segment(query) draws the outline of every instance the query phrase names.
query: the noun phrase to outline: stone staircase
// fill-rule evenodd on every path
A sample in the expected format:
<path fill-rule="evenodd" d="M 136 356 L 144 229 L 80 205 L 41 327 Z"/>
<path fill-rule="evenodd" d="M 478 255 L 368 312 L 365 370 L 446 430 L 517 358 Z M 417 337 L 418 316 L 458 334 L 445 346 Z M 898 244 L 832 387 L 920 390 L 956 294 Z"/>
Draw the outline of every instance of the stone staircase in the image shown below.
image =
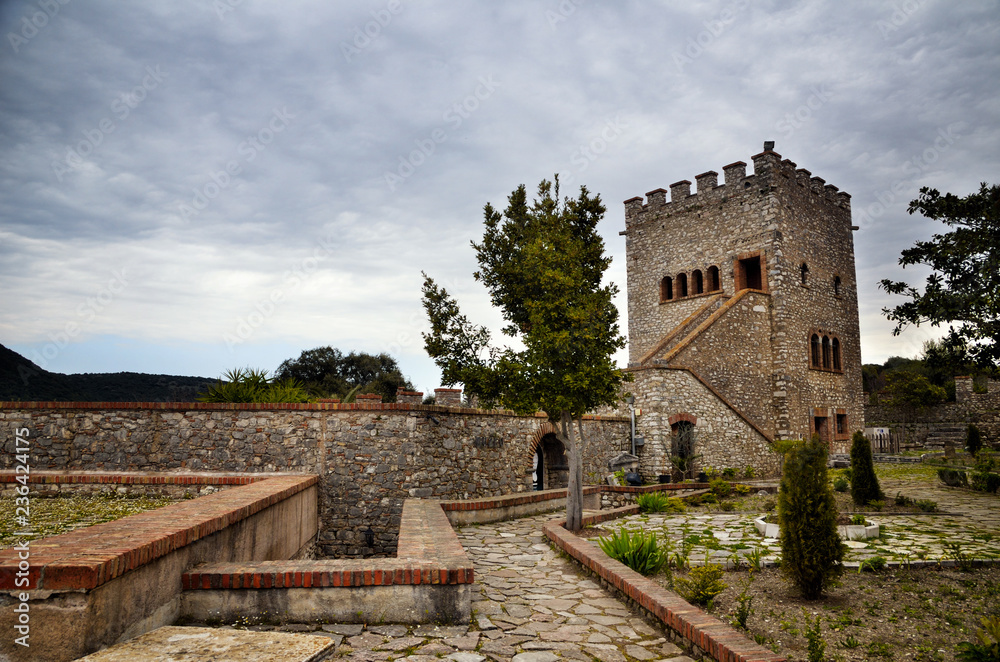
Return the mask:
<path fill-rule="evenodd" d="M 947 444 L 953 445 L 955 449 L 960 449 L 964 447 L 965 443 L 966 431 L 965 427 L 955 426 L 943 426 L 936 428 L 927 435 L 925 443 L 925 447 L 930 450 L 943 450 Z"/>
<path fill-rule="evenodd" d="M 647 364 L 656 357 L 668 354 L 678 346 L 686 342 L 689 337 L 730 299 L 730 295 L 720 294 L 712 297 L 703 305 L 661 339 L 653 348 L 640 358 L 640 364 Z"/>

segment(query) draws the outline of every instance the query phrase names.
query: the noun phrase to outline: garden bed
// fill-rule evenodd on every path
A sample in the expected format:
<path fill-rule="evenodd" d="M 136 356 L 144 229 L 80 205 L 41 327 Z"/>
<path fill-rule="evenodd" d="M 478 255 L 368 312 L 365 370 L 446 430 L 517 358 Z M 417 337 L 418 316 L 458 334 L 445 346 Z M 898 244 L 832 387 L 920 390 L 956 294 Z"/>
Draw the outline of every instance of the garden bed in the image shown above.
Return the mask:
<path fill-rule="evenodd" d="M 827 645 L 825 659 L 840 662 L 860 662 L 864 660 L 904 660 L 925 661 L 954 660 L 957 643 L 973 641 L 982 616 L 1000 613 L 1000 566 L 978 567 L 971 572 L 933 567 L 885 570 L 876 573 L 847 571 L 838 586 L 831 589 L 823 600 L 805 602 L 777 569 L 763 569 L 750 580 L 747 572 L 725 573 L 726 590 L 716 597 L 709 612 L 724 621 L 733 621 L 738 607 L 738 596 L 743 590 L 752 599 L 746 632 L 750 638 L 793 659 L 807 659 L 804 613 L 811 619 L 820 618 L 820 635 Z"/>

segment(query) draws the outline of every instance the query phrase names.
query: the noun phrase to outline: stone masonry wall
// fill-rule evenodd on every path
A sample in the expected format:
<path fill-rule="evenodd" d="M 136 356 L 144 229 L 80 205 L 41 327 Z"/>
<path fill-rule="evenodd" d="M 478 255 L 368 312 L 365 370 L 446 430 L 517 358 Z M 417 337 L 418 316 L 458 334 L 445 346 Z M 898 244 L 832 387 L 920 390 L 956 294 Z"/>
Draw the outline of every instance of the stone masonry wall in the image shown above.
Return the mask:
<path fill-rule="evenodd" d="M 779 469 L 779 456 L 771 450 L 767 438 L 714 394 L 687 370 L 654 367 L 633 370 L 634 381 L 630 386 L 638 402 L 643 402 L 641 415 L 637 419 L 637 435 L 645 437 L 645 444 L 639 448 L 640 470 L 645 481 L 656 481 L 658 474 L 671 474 L 671 416 L 682 414 L 694 417 L 696 433 L 693 454 L 703 456 L 694 464 L 697 471 L 711 466 L 720 469 L 734 467 L 742 470 L 751 465 L 759 477 L 777 476 Z"/>
<path fill-rule="evenodd" d="M 987 385 L 987 393 L 975 393 L 973 389 L 973 380 L 968 377 L 956 377 L 956 402 L 946 403 L 930 408 L 907 420 L 906 425 L 908 442 L 921 446 L 925 444 L 928 436 L 941 429 L 967 426 L 972 423 L 979 427 L 984 444 L 1000 447 L 1000 381 L 990 380 Z M 898 429 L 902 426 L 902 418 L 899 412 L 885 406 L 868 404 L 865 408 L 865 415 L 868 426 L 887 427 Z"/>
<path fill-rule="evenodd" d="M 769 296 L 759 293 L 749 293 L 738 301 L 692 343 L 677 354 L 671 365 L 690 368 L 702 376 L 711 375 L 711 386 L 728 395 L 727 399 L 767 434 L 773 437 L 775 433 L 775 418 L 771 400 L 773 389 L 770 367 L 772 362 L 770 337 Z"/>
<path fill-rule="evenodd" d="M 491 412 L 450 407 L 397 404 L 376 405 L 223 405 L 163 403 L 0 403 L 0 443 L 4 444 L 0 467 L 13 467 L 15 428 L 29 428 L 32 446 L 31 469 L 53 469 L 153 471 L 177 468 L 192 471 L 261 472 L 286 471 L 320 474 L 320 554 L 349 557 L 394 554 L 403 499 L 410 497 L 461 499 L 494 496 L 530 490 L 535 445 L 552 428 L 544 417 L 520 417 L 507 412 Z M 599 482 L 609 459 L 628 445 L 629 419 L 589 418 L 585 423 L 590 445 L 584 459 L 584 473 Z M 365 534 L 370 526 L 376 538 L 369 548 Z"/>

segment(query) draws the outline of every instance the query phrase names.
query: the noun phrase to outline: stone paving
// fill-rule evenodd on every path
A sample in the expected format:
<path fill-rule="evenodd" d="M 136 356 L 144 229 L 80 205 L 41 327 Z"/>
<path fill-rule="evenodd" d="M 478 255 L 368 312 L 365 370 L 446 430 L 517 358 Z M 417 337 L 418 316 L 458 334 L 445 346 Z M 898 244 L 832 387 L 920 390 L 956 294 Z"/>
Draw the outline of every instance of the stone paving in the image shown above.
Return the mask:
<path fill-rule="evenodd" d="M 252 626 L 247 629 L 262 631 L 278 630 L 321 635 L 332 639 L 337 648 L 319 659 L 370 662 L 398 660 L 409 662 L 428 662 L 444 660 L 455 662 L 553 662 L 557 660 L 574 660 L 607 662 L 648 661 L 693 662 L 680 648 L 669 641 L 661 625 L 649 622 L 583 573 L 577 564 L 550 548 L 542 533 L 542 524 L 558 515 L 548 514 L 506 522 L 462 527 L 455 531 L 475 564 L 477 593 L 473 598 L 473 617 L 470 625 L 367 625 L 353 624 Z"/>
<path fill-rule="evenodd" d="M 961 553 L 975 559 L 1000 560 L 1000 500 L 997 496 L 903 480 L 881 480 L 883 490 L 890 498 L 899 492 L 914 499 L 929 499 L 937 502 L 940 513 L 907 516 L 870 514 L 868 518 L 882 526 L 881 538 L 864 541 L 847 541 L 849 550 L 845 560 L 850 567 L 877 555 L 891 562 L 907 563 L 953 559 L 956 549 L 950 545 L 959 544 Z M 672 551 L 686 554 L 690 564 L 715 563 L 731 567 L 738 560 L 743 563 L 758 550 L 764 563 L 773 562 L 780 554 L 779 540 L 759 535 L 753 521 L 760 513 L 735 513 L 714 512 L 704 513 L 635 515 L 603 524 L 601 528 L 611 531 L 621 527 L 633 530 L 654 531 L 663 541 L 669 541 Z"/>

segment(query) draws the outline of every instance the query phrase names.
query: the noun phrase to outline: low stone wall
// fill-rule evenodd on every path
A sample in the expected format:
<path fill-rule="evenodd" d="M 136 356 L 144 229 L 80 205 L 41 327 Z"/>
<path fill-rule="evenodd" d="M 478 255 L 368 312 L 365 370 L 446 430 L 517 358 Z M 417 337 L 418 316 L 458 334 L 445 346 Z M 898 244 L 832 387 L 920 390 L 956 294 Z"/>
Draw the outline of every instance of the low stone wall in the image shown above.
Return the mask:
<path fill-rule="evenodd" d="M 317 533 L 317 477 L 304 475 L 217 476 L 220 485 L 244 485 L 196 499 L 180 502 L 118 520 L 0 550 L 0 629 L 12 635 L 0 639 L 0 654 L 11 660 L 58 662 L 73 659 L 175 621 L 180 611 L 181 573 L 198 563 L 241 560 L 289 559 L 309 549 Z M 108 476 L 61 473 L 30 474 L 30 482 L 67 485 L 100 482 Z M 27 613 L 29 647 L 16 646 L 14 632 Z M 133 476 L 133 483 L 163 484 L 185 476 Z M 3 472 L 0 482 L 12 484 L 21 474 Z"/>
<path fill-rule="evenodd" d="M 544 533 L 556 546 L 580 562 L 585 569 L 595 574 L 603 584 L 665 624 L 675 643 L 693 649 L 695 658 L 702 656 L 723 662 L 783 662 L 786 658 L 753 642 L 729 625 L 691 605 L 675 594 L 611 558 L 589 542 L 572 534 L 563 527 L 565 521 L 553 521 L 544 525 Z M 584 526 L 638 512 L 636 505 L 600 513 L 597 517 L 584 517 Z"/>
<path fill-rule="evenodd" d="M 462 526 L 502 521 L 565 509 L 567 501 L 567 489 L 537 491 L 521 495 L 510 495 L 494 498 L 451 501 L 442 501 L 441 506 L 451 524 L 455 526 Z M 584 487 L 584 510 L 600 510 L 602 502 L 603 486 Z"/>
<path fill-rule="evenodd" d="M 661 484 L 638 486 L 603 486 L 601 497 L 601 510 L 615 509 L 636 504 L 637 497 L 641 494 L 656 492 L 672 492 L 686 490 L 703 490 L 710 486 L 706 483 L 667 483 Z"/>
<path fill-rule="evenodd" d="M 474 581 L 473 566 L 437 501 L 410 499 L 404 503 L 399 533 L 400 546 L 406 556 L 387 559 L 284 561 L 214 564 L 193 569 L 183 575 L 184 596 L 181 617 L 202 621 L 307 623 L 322 621 L 357 623 L 415 623 L 442 622 L 468 623 L 471 615 L 471 586 Z"/>
<path fill-rule="evenodd" d="M 476 499 L 530 491 L 536 446 L 554 430 L 543 415 L 517 416 L 511 412 L 400 403 L 385 404 L 45 403 L 0 403 L 0 468 L 14 467 L 16 430 L 28 430 L 32 470 L 76 470 L 122 472 L 175 470 L 261 473 L 285 470 L 320 475 L 320 527 L 318 554 L 334 558 L 395 555 L 403 503 L 407 498 Z M 583 421 L 589 442 L 584 459 L 584 476 L 604 476 L 607 460 L 628 446 L 629 424 L 628 418 L 591 416 Z M 370 529 L 375 533 L 370 546 L 365 534 Z"/>

